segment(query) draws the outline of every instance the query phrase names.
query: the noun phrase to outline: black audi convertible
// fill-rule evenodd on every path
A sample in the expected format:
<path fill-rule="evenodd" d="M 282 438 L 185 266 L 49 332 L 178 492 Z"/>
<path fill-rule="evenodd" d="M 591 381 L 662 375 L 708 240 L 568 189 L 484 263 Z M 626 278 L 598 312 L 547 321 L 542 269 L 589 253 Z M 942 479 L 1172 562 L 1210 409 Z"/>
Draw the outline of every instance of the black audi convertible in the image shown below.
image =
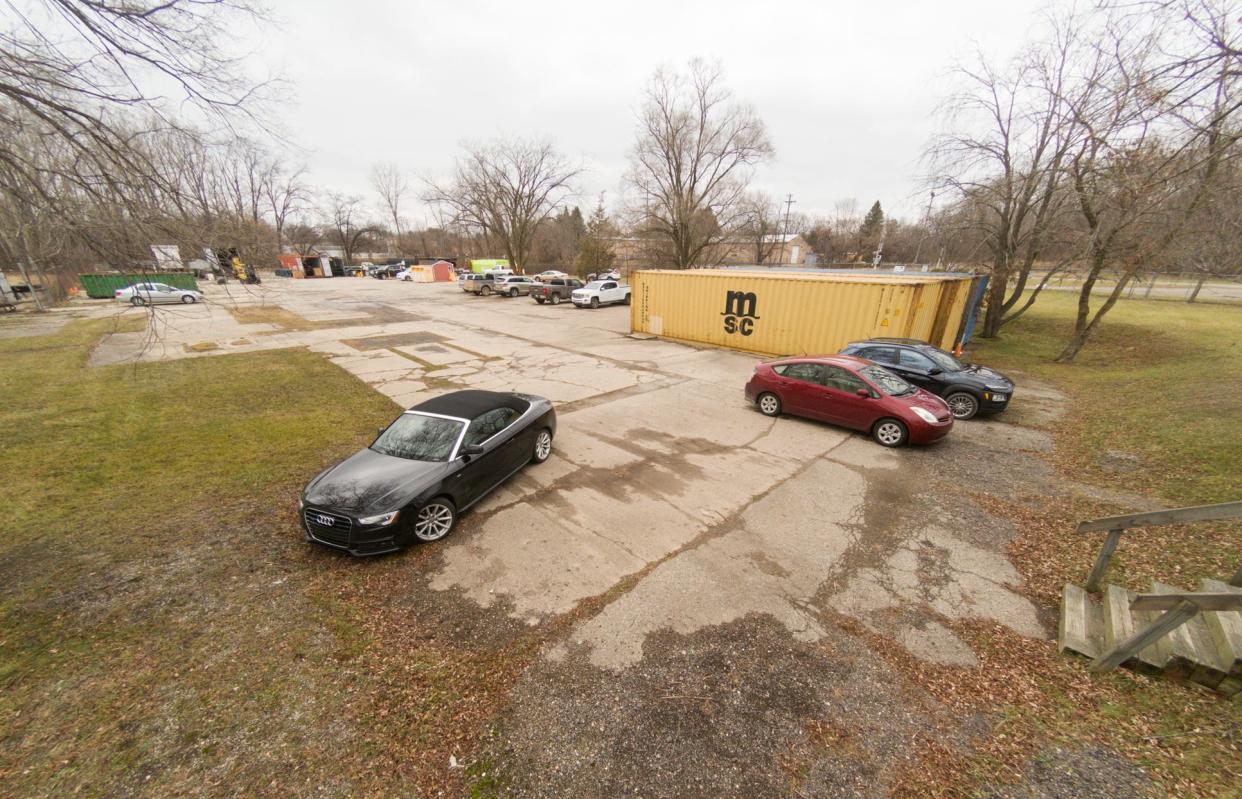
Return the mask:
<path fill-rule="evenodd" d="M 541 463 L 549 457 L 556 426 L 555 410 L 549 400 L 532 395 L 470 390 L 443 395 L 410 408 L 380 432 L 370 446 L 320 473 L 306 486 L 299 503 L 306 539 L 363 556 L 391 552 L 413 543 L 439 540 L 449 533 L 461 513 L 530 462 Z"/>

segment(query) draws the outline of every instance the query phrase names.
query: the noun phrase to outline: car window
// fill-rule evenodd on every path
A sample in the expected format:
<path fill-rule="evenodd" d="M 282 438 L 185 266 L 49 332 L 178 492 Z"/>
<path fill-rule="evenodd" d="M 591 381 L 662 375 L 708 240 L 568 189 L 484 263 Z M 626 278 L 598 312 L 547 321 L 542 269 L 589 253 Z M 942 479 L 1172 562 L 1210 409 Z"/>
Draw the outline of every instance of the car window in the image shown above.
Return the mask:
<path fill-rule="evenodd" d="M 824 379 L 823 383 L 826 387 L 849 393 L 854 393 L 859 389 L 870 390 L 863 380 L 844 368 L 830 365 L 822 365 Z"/>
<path fill-rule="evenodd" d="M 916 390 L 914 386 L 898 376 L 887 370 L 877 366 L 866 366 L 859 371 L 883 392 L 891 396 L 901 396 L 912 393 Z"/>
<path fill-rule="evenodd" d="M 612 282 L 604 283 L 601 288 L 606 290 L 609 289 L 613 289 L 617 288 L 617 284 Z"/>
<path fill-rule="evenodd" d="M 822 371 L 822 367 L 818 364 L 802 362 L 787 364 L 785 369 L 781 374 L 786 377 L 807 382 L 818 383 L 821 381 Z"/>
<path fill-rule="evenodd" d="M 927 356 L 939 366 L 942 370 L 952 372 L 964 370 L 963 364 L 947 352 L 937 349 L 931 349 L 926 351 Z"/>
<path fill-rule="evenodd" d="M 899 357 L 899 364 L 905 367 L 923 370 L 930 370 L 934 365 L 930 359 L 919 353 L 910 350 L 902 349 L 898 351 Z"/>
<path fill-rule="evenodd" d="M 888 363 L 897 363 L 896 351 L 891 348 L 881 347 L 869 347 L 861 350 L 859 355 L 870 360 Z"/>
<path fill-rule="evenodd" d="M 464 426 L 462 421 L 407 412 L 393 422 L 376 440 L 371 446 L 372 450 L 391 456 L 420 461 L 447 461 Z"/>
<path fill-rule="evenodd" d="M 165 293 L 170 293 L 173 289 L 165 285 L 160 284 L 156 286 L 157 291 Z"/>
<path fill-rule="evenodd" d="M 565 281 L 558 279 L 551 279 L 549 282 L 550 285 L 559 286 L 565 285 Z"/>
<path fill-rule="evenodd" d="M 463 445 L 481 444 L 503 430 L 513 422 L 519 414 L 516 410 L 509 408 L 500 408 L 483 414 L 472 421 L 467 430 Z"/>
<path fill-rule="evenodd" d="M 598 281 L 592 281 L 587 284 L 584 288 L 594 290 L 599 289 L 603 286 L 602 282 Z"/>

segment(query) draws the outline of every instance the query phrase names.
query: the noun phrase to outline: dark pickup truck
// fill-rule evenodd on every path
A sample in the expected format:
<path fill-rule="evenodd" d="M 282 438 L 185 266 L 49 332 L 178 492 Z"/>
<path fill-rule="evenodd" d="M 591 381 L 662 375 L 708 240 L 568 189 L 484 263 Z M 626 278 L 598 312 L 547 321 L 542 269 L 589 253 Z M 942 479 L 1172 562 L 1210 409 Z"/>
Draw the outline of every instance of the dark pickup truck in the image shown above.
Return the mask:
<path fill-rule="evenodd" d="M 537 303 L 542 304 L 546 301 L 554 305 L 570 299 L 573 290 L 580 288 L 584 285 L 582 281 L 570 278 L 553 278 L 537 285 L 530 290 L 530 295 Z"/>

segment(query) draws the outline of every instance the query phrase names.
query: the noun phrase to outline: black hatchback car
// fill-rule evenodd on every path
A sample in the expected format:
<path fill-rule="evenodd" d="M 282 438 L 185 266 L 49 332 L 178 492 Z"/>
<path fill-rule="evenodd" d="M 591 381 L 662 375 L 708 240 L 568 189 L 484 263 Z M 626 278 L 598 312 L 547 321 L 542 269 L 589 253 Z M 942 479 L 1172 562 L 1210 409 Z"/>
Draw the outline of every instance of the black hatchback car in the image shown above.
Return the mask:
<path fill-rule="evenodd" d="M 413 543 L 436 541 L 447 535 L 461 513 L 530 462 L 541 463 L 549 457 L 557 419 L 550 400 L 532 395 L 469 390 L 443 395 L 410 408 L 380 432 L 370 446 L 320 473 L 305 487 L 300 502 L 301 521 L 307 540 L 363 555 L 392 552 Z"/>
<path fill-rule="evenodd" d="M 1008 407 L 1015 385 L 1005 375 L 983 366 L 963 362 L 944 350 L 914 339 L 876 338 L 849 344 L 840 352 L 876 362 L 908 381 L 943 398 L 957 420 L 967 420 L 979 414 L 998 413 Z"/>

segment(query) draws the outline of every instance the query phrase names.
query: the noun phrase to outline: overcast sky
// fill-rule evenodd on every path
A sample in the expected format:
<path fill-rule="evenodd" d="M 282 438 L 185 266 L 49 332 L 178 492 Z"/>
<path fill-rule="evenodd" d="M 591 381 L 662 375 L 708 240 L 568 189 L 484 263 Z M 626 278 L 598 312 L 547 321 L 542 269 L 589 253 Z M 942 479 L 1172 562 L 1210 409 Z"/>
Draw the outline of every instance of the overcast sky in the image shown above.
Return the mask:
<path fill-rule="evenodd" d="M 753 105 L 766 123 L 777 157 L 756 174 L 755 186 L 781 197 L 793 194 L 795 212 L 828 212 L 839 199 L 856 198 L 863 210 L 878 198 L 889 212 L 918 217 L 927 201 L 919 182 L 919 155 L 934 127 L 934 108 L 947 89 L 950 65 L 978 47 L 998 57 L 1014 53 L 1039 21 L 1039 0 L 945 0 L 941 2 L 725 2 L 491 2 L 408 2 L 401 0 L 271 0 L 278 21 L 260 43 L 263 58 L 286 76 L 292 90 L 279 108 L 283 124 L 302 148 L 316 185 L 372 198 L 368 176 L 372 163 L 390 160 L 413 174 L 446 174 L 463 139 L 485 139 L 499 135 L 546 136 L 588 170 L 580 182 L 584 213 L 601 190 L 616 203 L 644 86 L 658 64 L 682 66 L 694 55 L 719 60 L 735 96 Z M 418 203 L 408 216 L 419 222 L 425 211 Z"/>

